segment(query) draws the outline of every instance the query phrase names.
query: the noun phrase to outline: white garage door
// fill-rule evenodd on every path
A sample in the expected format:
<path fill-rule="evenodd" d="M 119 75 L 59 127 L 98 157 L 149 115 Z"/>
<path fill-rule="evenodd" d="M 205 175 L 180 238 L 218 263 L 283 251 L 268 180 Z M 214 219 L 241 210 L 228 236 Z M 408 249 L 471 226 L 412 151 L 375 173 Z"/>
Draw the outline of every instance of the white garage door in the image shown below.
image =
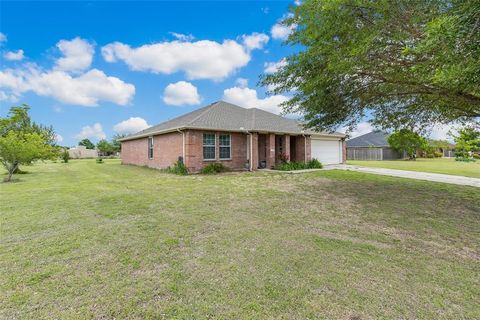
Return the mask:
<path fill-rule="evenodd" d="M 312 137 L 311 144 L 311 157 L 319 160 L 323 164 L 338 164 L 342 162 L 342 145 L 341 141 L 337 140 L 326 140 L 316 139 Z"/>

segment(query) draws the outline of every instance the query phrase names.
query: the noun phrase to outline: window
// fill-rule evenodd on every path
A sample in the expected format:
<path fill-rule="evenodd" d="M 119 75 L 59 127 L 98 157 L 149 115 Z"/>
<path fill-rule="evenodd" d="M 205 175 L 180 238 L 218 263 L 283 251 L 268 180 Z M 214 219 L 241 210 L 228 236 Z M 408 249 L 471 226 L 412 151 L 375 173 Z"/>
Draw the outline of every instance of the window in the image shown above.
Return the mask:
<path fill-rule="evenodd" d="M 148 155 L 149 159 L 153 159 L 153 145 L 154 147 L 153 141 L 153 137 L 149 137 L 148 140 Z"/>
<path fill-rule="evenodd" d="M 215 151 L 215 134 L 211 133 L 204 133 L 203 136 L 203 159 L 206 160 L 215 160 L 216 156 Z"/>
<path fill-rule="evenodd" d="M 219 153 L 220 159 L 231 159 L 231 138 L 230 134 L 220 134 L 219 137 Z"/>

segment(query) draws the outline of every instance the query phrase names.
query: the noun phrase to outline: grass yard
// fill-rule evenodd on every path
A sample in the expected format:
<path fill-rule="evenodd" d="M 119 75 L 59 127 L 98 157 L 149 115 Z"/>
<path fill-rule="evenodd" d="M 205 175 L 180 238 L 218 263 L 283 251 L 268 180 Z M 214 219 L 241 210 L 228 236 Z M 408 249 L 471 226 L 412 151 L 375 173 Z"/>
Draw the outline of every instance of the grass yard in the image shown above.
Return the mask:
<path fill-rule="evenodd" d="M 23 168 L 31 173 L 19 176 L 19 182 L 0 185 L 1 246 L 0 251 L 0 318 L 58 319 L 123 318 L 136 319 L 380 319 L 479 319 L 480 277 L 480 192 L 475 188 L 334 170 L 305 174 L 257 173 L 228 174 L 217 176 L 173 176 L 142 167 L 123 166 L 113 159 L 101 165 L 89 160 L 42 164 Z"/>
<path fill-rule="evenodd" d="M 369 167 L 374 167 L 394 169 L 415 171 L 437 173 L 480 178 L 480 161 L 472 162 L 466 162 L 456 161 L 452 158 L 437 158 L 431 159 L 419 158 L 415 161 L 402 160 L 384 161 L 371 161 L 349 160 L 348 159 L 347 164 L 358 165 Z"/>

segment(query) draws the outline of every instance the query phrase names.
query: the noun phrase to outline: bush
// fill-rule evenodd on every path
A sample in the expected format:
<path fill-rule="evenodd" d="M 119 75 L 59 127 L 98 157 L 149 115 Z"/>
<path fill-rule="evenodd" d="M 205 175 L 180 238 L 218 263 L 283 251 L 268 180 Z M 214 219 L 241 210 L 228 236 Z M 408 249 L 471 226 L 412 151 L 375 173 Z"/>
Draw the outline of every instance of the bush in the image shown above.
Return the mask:
<path fill-rule="evenodd" d="M 202 168 L 200 172 L 203 174 L 215 174 L 228 171 L 228 168 L 226 167 L 221 163 L 211 163 Z"/>
<path fill-rule="evenodd" d="M 471 156 L 475 159 L 480 159 L 480 154 L 474 154 Z"/>
<path fill-rule="evenodd" d="M 65 150 L 64 148 L 60 155 L 62 160 L 64 163 L 68 163 L 68 162 L 70 158 L 70 156 L 68 151 L 65 147 Z"/>
<path fill-rule="evenodd" d="M 426 158 L 433 158 L 436 156 L 432 153 L 427 153 L 426 156 Z"/>
<path fill-rule="evenodd" d="M 96 161 L 97 164 L 103 164 L 104 163 L 102 158 L 97 158 Z"/>
<path fill-rule="evenodd" d="M 275 167 L 276 170 L 285 171 L 299 170 L 306 169 L 306 164 L 302 162 L 285 162 L 280 164 Z"/>
<path fill-rule="evenodd" d="M 439 158 L 443 157 L 443 153 L 441 152 L 434 152 L 434 156 L 435 158 Z"/>
<path fill-rule="evenodd" d="M 182 175 L 186 175 L 188 174 L 188 170 L 183 161 L 177 160 L 171 168 L 170 166 L 165 169 L 165 172 L 173 174 Z"/>
<path fill-rule="evenodd" d="M 456 156 L 455 161 L 470 162 L 474 162 L 477 161 L 473 158 L 465 157 L 457 157 Z"/>
<path fill-rule="evenodd" d="M 317 169 L 317 168 L 319 169 L 323 167 L 323 166 L 320 161 L 314 158 L 313 158 L 308 162 L 307 167 L 310 169 Z"/>
<path fill-rule="evenodd" d="M 301 170 L 306 169 L 316 169 L 321 168 L 323 167 L 321 163 L 316 159 L 311 159 L 308 163 L 300 162 L 285 162 L 280 164 L 275 167 L 276 170 L 285 171 Z"/>

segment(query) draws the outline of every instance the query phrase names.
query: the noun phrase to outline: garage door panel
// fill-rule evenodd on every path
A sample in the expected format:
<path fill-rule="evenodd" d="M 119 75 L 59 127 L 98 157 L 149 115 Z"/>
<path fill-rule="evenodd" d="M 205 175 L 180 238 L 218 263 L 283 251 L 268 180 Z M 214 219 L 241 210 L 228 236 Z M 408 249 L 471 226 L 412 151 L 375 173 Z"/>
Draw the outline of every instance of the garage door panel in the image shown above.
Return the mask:
<path fill-rule="evenodd" d="M 333 140 L 311 139 L 311 157 L 319 160 L 323 164 L 338 164 L 342 162 L 342 146 L 341 141 L 337 140 Z"/>

